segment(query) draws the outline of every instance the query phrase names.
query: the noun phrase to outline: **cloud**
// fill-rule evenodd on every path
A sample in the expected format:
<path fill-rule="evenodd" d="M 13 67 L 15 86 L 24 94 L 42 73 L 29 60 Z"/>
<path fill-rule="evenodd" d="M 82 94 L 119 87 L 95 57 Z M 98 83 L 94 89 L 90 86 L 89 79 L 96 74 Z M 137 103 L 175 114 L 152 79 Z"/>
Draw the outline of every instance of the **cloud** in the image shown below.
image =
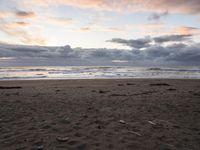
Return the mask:
<path fill-rule="evenodd" d="M 36 16 L 36 13 L 32 11 L 23 11 L 18 10 L 18 12 L 17 10 L 15 14 L 17 17 L 24 18 L 31 18 Z"/>
<path fill-rule="evenodd" d="M 29 46 L 17 45 L 13 45 L 5 44 L 1 43 L 0 46 L 0 57 L 13 57 L 20 58 L 24 57 L 39 58 L 49 58 L 56 57 L 54 58 L 66 57 L 64 58 L 71 57 L 81 57 L 81 55 L 74 55 L 76 54 L 75 52 L 76 50 L 71 48 L 69 45 L 68 45 L 61 47 L 53 47 L 35 46 Z M 82 49 L 80 49 L 79 52 L 79 54 L 82 54 Z"/>
<path fill-rule="evenodd" d="M 158 60 L 166 63 L 167 61 L 171 62 L 169 61 L 185 64 L 189 64 L 194 63 L 199 64 L 200 54 L 200 50 L 198 46 L 196 45 L 191 45 L 193 46 L 178 44 L 179 45 L 175 44 L 165 47 L 152 47 L 146 51 L 145 51 L 147 55 L 149 58 L 153 58 Z"/>
<path fill-rule="evenodd" d="M 77 7 L 82 8 L 88 8 L 97 10 L 118 11 L 126 10 L 127 11 L 132 11 L 139 12 L 137 11 L 154 12 L 159 12 L 168 11 L 171 13 L 180 13 L 199 14 L 200 12 L 200 1 L 198 0 L 189 0 L 191 1 L 185 0 L 175 0 L 171 1 L 167 0 L 120 0 L 71 0 L 59 0 L 55 1 L 49 0 L 32 0 L 28 1 L 28 2 L 24 0 L 27 5 L 35 4 L 36 5 L 45 6 L 52 5 L 50 6 L 61 5 L 65 5 Z"/>
<path fill-rule="evenodd" d="M 16 40 L 21 43 L 25 44 L 36 45 L 45 45 L 47 41 L 46 38 L 45 38 L 38 34 L 39 35 L 35 35 L 31 34 L 24 29 L 24 27 L 28 25 L 24 22 L 16 22 L 12 23 L 2 22 L 0 25 L 0 32 L 2 32 L 8 36 L 12 38 L 17 38 L 14 40 Z"/>
<path fill-rule="evenodd" d="M 155 13 L 151 14 L 148 18 L 148 20 L 153 21 L 157 21 L 161 19 L 163 17 L 165 17 L 169 15 L 168 11 L 166 11 L 162 13 Z"/>
<path fill-rule="evenodd" d="M 174 42 L 177 42 L 189 40 L 190 39 L 192 35 L 191 34 L 185 35 L 187 34 L 183 35 L 167 35 L 153 38 L 153 40 L 157 43 Z"/>
<path fill-rule="evenodd" d="M 14 23 L 14 24 L 21 26 L 29 26 L 31 24 L 29 23 L 21 21 L 19 21 Z"/>
<path fill-rule="evenodd" d="M 28 21 L 20 20 L 26 18 L 32 18 L 36 14 L 32 12 L 20 11 L 15 12 L 17 13 L 9 12 L 0 12 L 0 32 L 8 36 L 10 41 L 13 41 L 13 43 L 27 44 L 32 45 L 44 45 L 47 43 L 47 39 L 43 37 L 40 33 L 36 32 L 31 32 L 27 30 L 32 24 Z M 13 19 L 13 22 L 9 17 L 15 16 L 16 15 L 20 18 L 16 19 Z"/>
<path fill-rule="evenodd" d="M 148 23 L 132 24 L 126 25 L 125 29 L 128 33 L 133 31 L 140 35 L 141 36 L 148 36 L 146 35 L 151 36 L 162 35 L 166 34 L 167 31 L 168 33 L 169 27 L 170 26 L 166 26 L 166 24 L 158 22 L 153 22 L 155 23 Z M 171 32 L 170 34 L 172 34 Z"/>
<path fill-rule="evenodd" d="M 21 28 L 21 29 L 25 27 L 27 27 L 31 25 L 30 23 L 21 21 L 16 21 L 18 22 L 13 22 L 9 23 L 5 22 L 1 24 L 3 25 L 0 25 L 1 26 L 3 26 L 9 30 L 10 27 L 11 31 L 13 29 L 17 29 Z"/>
<path fill-rule="evenodd" d="M 108 32 L 124 32 L 125 30 L 125 29 L 114 27 L 110 27 L 103 29 Z"/>
<path fill-rule="evenodd" d="M 189 26 L 171 26 L 163 23 L 157 22 L 153 22 L 155 23 L 139 24 L 128 25 L 127 29 L 129 30 L 133 30 L 138 31 L 139 34 L 149 35 L 153 36 L 164 35 L 196 35 L 200 35 L 200 28 Z"/>
<path fill-rule="evenodd" d="M 89 27 L 83 27 L 79 29 L 81 30 L 79 31 L 87 32 L 91 31 L 91 28 Z"/>
<path fill-rule="evenodd" d="M 82 27 L 77 31 L 85 32 L 93 31 L 102 32 L 108 32 L 119 33 L 124 32 L 127 30 L 125 29 L 114 27 L 109 27 L 102 25 L 93 25 L 89 26 Z M 76 31 L 78 30 L 74 30 Z"/>
<path fill-rule="evenodd" d="M 24 64 L 33 65 L 79 65 L 113 65 L 120 61 L 124 62 L 127 65 L 143 65 L 147 66 L 155 65 L 159 66 L 160 65 L 200 65 L 200 44 L 194 44 L 173 43 L 166 46 L 159 44 L 148 44 L 144 49 L 140 50 L 141 46 L 147 44 L 145 43 L 137 45 L 139 41 L 135 39 L 133 43 L 130 39 L 129 41 L 117 40 L 124 44 L 125 43 L 130 42 L 135 44 L 131 50 L 117 49 L 105 49 L 100 48 L 92 49 L 76 48 L 72 48 L 68 45 L 60 47 L 33 46 L 10 45 L 1 43 L 0 46 L 0 58 L 3 58 L 4 62 L 11 63 L 13 63 L 9 65 L 20 65 Z M 151 41 L 155 39 L 155 37 L 149 37 L 138 40 L 140 41 L 149 40 Z M 170 36 L 166 39 L 171 39 Z M 178 37 L 179 42 L 181 37 Z M 140 47 L 138 49 L 134 47 Z M 117 63 L 117 65 L 121 64 L 121 63 Z"/>
<path fill-rule="evenodd" d="M 12 14 L 11 12 L 4 11 L 0 11 L 0 19 L 4 19 L 9 17 L 13 15 Z"/>
<path fill-rule="evenodd" d="M 192 35 L 200 34 L 200 29 L 199 28 L 191 27 L 182 26 L 180 27 L 175 28 L 172 32 L 176 33 L 177 34 L 185 35 L 194 34 Z"/>
<path fill-rule="evenodd" d="M 132 40 L 127 40 L 118 38 L 114 38 L 110 40 L 107 41 L 109 42 L 118 43 L 123 45 L 128 46 L 132 48 L 140 48 L 138 49 L 143 48 L 149 47 L 151 42 L 152 42 L 150 38 L 146 37 L 147 38 Z"/>
<path fill-rule="evenodd" d="M 159 45 L 163 44 L 167 42 L 179 42 L 186 41 L 190 40 L 193 35 L 187 34 L 189 35 L 165 35 L 157 37 L 152 38 L 152 37 L 148 36 L 150 37 L 140 38 L 142 39 L 129 40 L 118 38 L 114 38 L 110 40 L 106 41 L 109 42 L 111 42 L 121 44 L 125 46 L 129 46 L 130 48 L 137 49 L 142 49 L 151 47 L 154 43 L 159 44 Z"/>
<path fill-rule="evenodd" d="M 53 6 L 64 5 L 73 6 L 81 8 L 90 8 L 100 10 L 105 9 L 103 10 L 107 10 L 109 9 L 107 5 L 107 2 L 103 0 L 83 0 L 85 1 L 81 0 L 59 0 L 55 1 L 49 0 L 32 0 L 28 1 L 28 2 L 24 0 L 24 3 L 28 5 L 34 4 L 36 5 L 45 6 L 49 6 L 49 5 Z"/>
<path fill-rule="evenodd" d="M 71 24 L 75 21 L 73 19 L 69 18 L 55 17 L 48 17 L 44 19 L 47 21 L 47 22 L 53 24 L 51 23 L 59 25 L 65 25 L 63 26 L 70 24 Z"/>

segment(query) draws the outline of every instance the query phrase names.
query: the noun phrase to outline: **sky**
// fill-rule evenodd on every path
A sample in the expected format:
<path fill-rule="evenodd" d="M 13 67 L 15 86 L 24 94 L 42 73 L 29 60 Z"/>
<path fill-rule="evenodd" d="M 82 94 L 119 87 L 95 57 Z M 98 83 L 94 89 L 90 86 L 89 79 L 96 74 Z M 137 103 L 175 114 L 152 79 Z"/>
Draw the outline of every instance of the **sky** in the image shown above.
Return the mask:
<path fill-rule="evenodd" d="M 166 65 L 200 65 L 200 1 L 198 0 L 118 0 L 28 0 L 0 0 L 0 66 L 9 66 L 18 65 L 22 66 L 31 65 L 95 65 L 149 65 L 153 66 Z"/>

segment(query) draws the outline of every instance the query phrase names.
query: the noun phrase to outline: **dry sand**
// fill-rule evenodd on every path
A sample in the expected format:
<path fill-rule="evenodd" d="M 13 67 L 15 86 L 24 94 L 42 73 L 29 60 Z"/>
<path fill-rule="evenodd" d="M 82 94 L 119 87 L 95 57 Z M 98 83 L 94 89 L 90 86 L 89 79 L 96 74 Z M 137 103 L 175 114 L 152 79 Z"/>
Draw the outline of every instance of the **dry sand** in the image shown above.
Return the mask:
<path fill-rule="evenodd" d="M 200 150 L 200 80 L 163 80 L 126 79 L 122 80 L 62 80 L 40 81 L 0 81 L 0 150 L 72 150 L 98 150 L 104 150 L 108 149 L 119 150 Z"/>

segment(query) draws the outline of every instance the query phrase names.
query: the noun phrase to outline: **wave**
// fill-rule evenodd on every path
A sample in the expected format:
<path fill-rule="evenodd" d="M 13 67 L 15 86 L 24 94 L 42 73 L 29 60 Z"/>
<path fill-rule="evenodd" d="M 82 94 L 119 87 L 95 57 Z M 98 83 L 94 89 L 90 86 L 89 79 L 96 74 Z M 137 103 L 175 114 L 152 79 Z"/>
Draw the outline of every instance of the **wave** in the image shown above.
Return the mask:
<path fill-rule="evenodd" d="M 183 79 L 187 78 L 194 79 L 200 79 L 200 67 L 154 67 L 150 68 L 142 67 L 110 67 L 94 66 L 90 67 L 86 66 L 74 67 L 75 66 L 71 67 L 8 67 L 0 68 L 0 80 L 15 80 L 28 79 L 26 80 L 33 79 L 77 79 L 108 78 L 176 78 Z"/>
<path fill-rule="evenodd" d="M 174 68 L 149 68 L 146 70 L 153 71 L 166 71 L 171 72 L 169 71 L 180 72 L 199 72 L 200 74 L 200 69 L 191 69 L 187 68 L 189 69 Z"/>
<path fill-rule="evenodd" d="M 26 80 L 39 79 L 44 79 L 49 77 L 47 76 L 41 76 L 35 77 L 37 76 L 29 77 L 15 76 L 17 77 L 0 77 L 0 80 Z"/>

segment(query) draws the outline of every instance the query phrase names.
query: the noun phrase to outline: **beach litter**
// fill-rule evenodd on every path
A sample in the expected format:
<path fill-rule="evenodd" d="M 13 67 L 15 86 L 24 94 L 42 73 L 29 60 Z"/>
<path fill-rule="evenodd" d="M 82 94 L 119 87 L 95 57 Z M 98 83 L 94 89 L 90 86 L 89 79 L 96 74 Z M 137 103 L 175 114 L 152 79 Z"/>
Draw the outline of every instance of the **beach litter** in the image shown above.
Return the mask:
<path fill-rule="evenodd" d="M 119 123 L 124 124 L 125 124 L 125 121 L 123 120 L 119 120 Z"/>
<path fill-rule="evenodd" d="M 57 137 L 57 141 L 60 142 L 65 142 L 69 140 L 69 137 Z"/>
<path fill-rule="evenodd" d="M 157 124 L 151 121 L 148 121 L 148 123 L 150 123 L 151 125 L 155 125 Z"/>
<path fill-rule="evenodd" d="M 128 131 L 129 133 L 134 134 L 138 136 L 142 136 L 140 133 L 132 131 Z"/>

